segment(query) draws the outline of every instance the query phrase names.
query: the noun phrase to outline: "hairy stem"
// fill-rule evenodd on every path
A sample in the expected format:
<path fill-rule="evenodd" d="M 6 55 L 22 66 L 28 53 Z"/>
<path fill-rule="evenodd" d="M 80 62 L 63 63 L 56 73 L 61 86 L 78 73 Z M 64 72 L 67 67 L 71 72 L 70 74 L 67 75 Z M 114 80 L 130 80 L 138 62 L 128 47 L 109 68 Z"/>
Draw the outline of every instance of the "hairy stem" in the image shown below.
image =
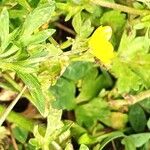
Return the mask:
<path fill-rule="evenodd" d="M 38 123 L 32 120 L 25 117 L 20 114 L 13 111 L 11 111 L 7 117 L 6 120 L 7 120 L 12 123 L 14 123 L 18 126 L 23 128 L 28 131 L 33 132 L 34 125 L 37 125 Z M 44 134 L 46 129 L 44 126 L 39 126 L 40 133 Z M 4 106 L 0 105 L 0 114 L 2 114 L 6 109 Z"/>
<path fill-rule="evenodd" d="M 143 100 L 147 98 L 150 98 L 150 90 L 146 90 L 148 91 L 144 91 L 140 93 L 137 95 L 129 95 L 126 97 L 124 98 L 126 99 L 114 100 L 110 100 L 109 102 L 109 106 L 113 109 L 118 109 L 116 110 L 123 108 L 125 106 L 133 105 L 134 104 Z"/>
<path fill-rule="evenodd" d="M 99 5 L 103 7 L 111 8 L 117 10 L 131 14 L 138 15 L 142 15 L 149 14 L 150 12 L 149 10 L 143 10 L 137 9 L 130 7 L 114 3 L 102 0 L 92 0 L 90 1 L 94 4 Z"/>

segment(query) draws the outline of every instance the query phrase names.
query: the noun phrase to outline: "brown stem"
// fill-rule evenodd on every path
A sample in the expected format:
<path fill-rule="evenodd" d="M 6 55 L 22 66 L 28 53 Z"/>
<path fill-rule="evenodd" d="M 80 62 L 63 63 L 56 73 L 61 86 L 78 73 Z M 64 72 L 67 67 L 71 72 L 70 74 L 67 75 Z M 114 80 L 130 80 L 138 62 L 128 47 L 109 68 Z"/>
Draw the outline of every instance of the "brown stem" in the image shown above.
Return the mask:
<path fill-rule="evenodd" d="M 111 100 L 108 102 L 110 107 L 113 109 L 117 109 L 116 110 L 123 108 L 125 106 L 133 105 L 134 104 L 143 100 L 147 98 L 150 98 L 150 90 L 146 90 L 148 91 L 144 91 L 140 93 L 137 95 L 129 95 L 126 97 L 124 98 L 126 99 L 115 100 Z"/>
<path fill-rule="evenodd" d="M 59 28 L 73 35 L 75 35 L 75 32 L 71 29 L 67 27 L 60 23 L 56 22 L 55 21 L 54 25 Z"/>

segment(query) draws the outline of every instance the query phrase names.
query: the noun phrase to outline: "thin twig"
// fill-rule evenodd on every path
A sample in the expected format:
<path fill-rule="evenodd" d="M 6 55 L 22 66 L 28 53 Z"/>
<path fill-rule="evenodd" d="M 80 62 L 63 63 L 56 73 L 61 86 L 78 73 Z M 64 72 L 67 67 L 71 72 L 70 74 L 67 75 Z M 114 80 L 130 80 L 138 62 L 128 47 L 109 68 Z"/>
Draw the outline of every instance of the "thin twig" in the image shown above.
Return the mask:
<path fill-rule="evenodd" d="M 91 0 L 92 3 L 98 5 L 102 6 L 103 7 L 111 8 L 117 10 L 131 14 L 138 15 L 142 15 L 149 14 L 150 12 L 149 10 L 143 10 L 137 9 L 122 5 L 106 1 L 102 0 Z"/>
<path fill-rule="evenodd" d="M 25 86 L 22 90 L 18 95 L 12 102 L 5 111 L 2 115 L 2 117 L 0 119 L 0 126 L 1 126 L 11 111 L 15 105 L 21 97 L 24 92 L 25 91 L 27 87 Z"/>
<path fill-rule="evenodd" d="M 114 140 L 112 140 L 112 144 L 113 150 L 117 150 Z"/>
<path fill-rule="evenodd" d="M 67 27 L 60 23 L 56 22 L 55 21 L 54 25 L 59 28 L 73 35 L 75 35 L 75 32 L 71 29 Z"/>

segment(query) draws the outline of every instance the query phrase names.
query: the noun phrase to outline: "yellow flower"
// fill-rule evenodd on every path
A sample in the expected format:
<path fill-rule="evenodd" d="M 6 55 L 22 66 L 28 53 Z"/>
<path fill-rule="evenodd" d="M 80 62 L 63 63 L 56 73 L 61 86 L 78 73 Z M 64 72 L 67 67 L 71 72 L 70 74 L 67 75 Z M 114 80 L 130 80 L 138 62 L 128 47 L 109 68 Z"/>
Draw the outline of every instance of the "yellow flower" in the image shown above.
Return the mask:
<path fill-rule="evenodd" d="M 101 60 L 101 61 L 104 65 L 108 65 L 112 63 L 111 62 L 113 58 L 115 53 L 114 54 L 114 49 L 112 44 L 109 41 L 111 37 L 112 33 L 112 30 L 110 26 L 105 26 L 103 27 L 101 26 L 97 28 L 90 38 L 89 41 L 90 52 L 96 57 Z"/>

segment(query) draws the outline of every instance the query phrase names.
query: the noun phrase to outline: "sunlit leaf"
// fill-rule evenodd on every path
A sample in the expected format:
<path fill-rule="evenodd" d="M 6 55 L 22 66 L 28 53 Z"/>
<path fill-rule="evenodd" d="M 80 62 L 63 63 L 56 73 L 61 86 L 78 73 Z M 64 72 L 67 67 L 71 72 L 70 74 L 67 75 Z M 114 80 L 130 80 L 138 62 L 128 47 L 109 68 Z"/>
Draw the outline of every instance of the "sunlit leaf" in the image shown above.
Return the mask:
<path fill-rule="evenodd" d="M 51 2 L 51 4 L 47 3 L 48 4 L 44 4 L 38 7 L 31 12 L 27 17 L 24 23 L 23 27 L 23 31 L 22 36 L 25 37 L 30 35 L 37 29 L 45 23 L 51 18 L 52 14 L 54 11 L 55 7 L 54 2 Z"/>
<path fill-rule="evenodd" d="M 41 114 L 44 115 L 45 109 L 45 99 L 41 89 L 40 83 L 39 82 L 35 76 L 28 73 L 17 71 L 18 76 L 20 77 L 27 86 L 33 98 L 31 102 L 35 105 Z"/>
<path fill-rule="evenodd" d="M 4 51 L 7 45 L 9 32 L 9 16 L 8 12 L 6 8 L 4 8 L 1 13 L 0 16 L 0 33 L 1 47 L 2 51 Z"/>

